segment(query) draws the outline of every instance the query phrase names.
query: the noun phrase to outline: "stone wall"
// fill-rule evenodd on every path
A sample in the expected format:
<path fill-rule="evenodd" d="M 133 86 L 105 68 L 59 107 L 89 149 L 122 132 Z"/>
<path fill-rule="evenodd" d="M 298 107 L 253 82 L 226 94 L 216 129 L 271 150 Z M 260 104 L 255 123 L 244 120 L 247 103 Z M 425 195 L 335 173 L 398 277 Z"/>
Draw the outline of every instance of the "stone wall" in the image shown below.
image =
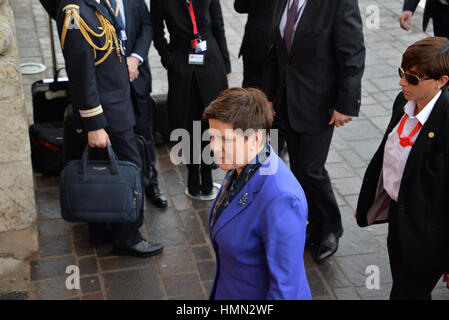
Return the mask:
<path fill-rule="evenodd" d="M 0 293 L 14 291 L 26 290 L 26 273 L 24 260 L 38 249 L 36 222 L 36 213 L 34 189 L 28 133 L 28 124 L 25 112 L 25 102 L 21 83 L 20 64 L 13 15 L 10 7 L 9 0 L 0 0 L 0 137 Z"/>

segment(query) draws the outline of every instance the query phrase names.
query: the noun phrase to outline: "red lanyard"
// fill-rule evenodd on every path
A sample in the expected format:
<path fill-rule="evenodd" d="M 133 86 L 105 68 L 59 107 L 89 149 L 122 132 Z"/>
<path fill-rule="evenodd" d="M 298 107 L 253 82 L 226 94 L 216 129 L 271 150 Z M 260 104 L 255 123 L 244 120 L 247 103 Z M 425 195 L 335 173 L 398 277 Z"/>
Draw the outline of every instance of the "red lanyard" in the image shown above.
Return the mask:
<path fill-rule="evenodd" d="M 413 146 L 414 142 L 410 139 L 421 129 L 422 125 L 419 121 L 418 123 L 409 135 L 408 137 L 401 137 L 402 132 L 404 128 L 405 123 L 408 118 L 408 116 L 406 113 L 405 115 L 401 121 L 399 126 L 397 130 L 398 135 L 400 140 L 400 144 L 404 147 L 409 146 Z"/>
<path fill-rule="evenodd" d="M 193 26 L 193 34 L 194 34 L 196 38 L 193 40 L 191 40 L 191 44 L 193 49 L 195 49 L 197 45 L 198 41 L 198 40 L 200 37 L 200 36 L 198 32 L 196 20 L 195 15 L 193 8 L 193 3 L 192 5 L 193 0 L 190 0 L 189 3 L 189 11 L 191 19 Z"/>

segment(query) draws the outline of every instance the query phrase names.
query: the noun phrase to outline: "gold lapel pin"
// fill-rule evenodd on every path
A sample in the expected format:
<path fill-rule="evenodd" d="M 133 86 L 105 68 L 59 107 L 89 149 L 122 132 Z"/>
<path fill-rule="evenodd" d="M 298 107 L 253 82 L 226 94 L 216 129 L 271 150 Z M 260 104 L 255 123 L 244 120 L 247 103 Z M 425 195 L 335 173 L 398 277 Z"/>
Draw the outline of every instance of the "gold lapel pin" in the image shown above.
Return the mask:
<path fill-rule="evenodd" d="M 435 135 L 434 132 L 429 132 L 428 135 L 428 137 L 432 139 L 432 137 L 433 139 Z"/>

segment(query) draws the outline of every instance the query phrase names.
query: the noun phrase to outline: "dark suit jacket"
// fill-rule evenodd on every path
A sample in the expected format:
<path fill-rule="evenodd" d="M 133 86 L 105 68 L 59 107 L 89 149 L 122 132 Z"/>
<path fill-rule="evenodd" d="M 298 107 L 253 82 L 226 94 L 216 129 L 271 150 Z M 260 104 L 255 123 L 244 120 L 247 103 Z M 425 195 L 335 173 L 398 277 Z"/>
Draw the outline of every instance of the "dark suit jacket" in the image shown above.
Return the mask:
<path fill-rule="evenodd" d="M 70 80 L 72 101 L 73 105 L 80 111 L 95 111 L 100 105 L 103 112 L 97 115 L 83 118 L 85 129 L 89 131 L 105 128 L 110 132 L 120 132 L 132 128 L 135 123 L 134 112 L 131 100 L 128 68 L 125 57 L 121 55 L 121 62 L 114 49 L 103 63 L 95 66 L 95 62 L 100 60 L 106 52 L 97 50 L 97 57 L 94 56 L 94 51 L 77 28 L 70 28 L 67 32 L 63 53 L 65 60 L 67 74 Z M 104 7 L 93 0 L 61 0 L 56 17 L 60 39 L 66 15 L 62 10 L 66 5 L 73 4 L 79 7 L 79 12 L 81 17 L 93 31 L 102 26 L 95 14 L 96 10 L 114 24 Z M 98 46 L 103 47 L 106 37 L 98 38 L 91 36 L 92 41 Z"/>
<path fill-rule="evenodd" d="M 443 91 L 415 142 L 409 155 L 402 178 L 398 199 L 398 214 L 401 251 L 403 255 L 402 260 L 414 271 L 420 273 L 431 273 L 445 270 L 449 271 L 449 152 L 449 95 L 448 91 Z M 397 97 L 393 107 L 392 117 L 380 146 L 370 162 L 364 177 L 357 205 L 357 222 L 359 226 L 364 227 L 370 224 L 387 222 L 389 205 L 391 201 L 384 189 L 381 174 L 385 145 L 388 135 L 398 123 L 404 114 L 404 107 L 407 102 L 402 93 Z"/>
<path fill-rule="evenodd" d="M 188 116 L 187 106 L 189 101 L 191 81 L 194 76 L 199 86 L 204 107 L 217 97 L 220 92 L 228 87 L 226 74 L 231 72 L 231 65 L 225 35 L 221 6 L 219 0 L 194 0 L 193 4 L 198 28 L 203 40 L 207 40 L 207 50 L 204 55 L 204 65 L 188 65 L 188 55 L 195 52 L 191 49 L 191 40 L 193 40 L 193 25 L 190 17 L 186 0 L 151 0 L 151 14 L 154 32 L 154 44 L 161 57 L 161 62 L 168 72 L 169 89 L 167 102 L 170 119 L 174 128 L 185 127 Z M 170 37 L 170 43 L 165 38 L 164 21 L 167 27 Z"/>
<path fill-rule="evenodd" d="M 235 0 L 234 5 L 235 10 L 239 13 L 248 14 L 247 22 L 245 28 L 245 32 L 239 54 L 239 57 L 243 55 L 244 60 L 266 61 L 272 40 L 272 30 L 273 32 L 272 20 L 274 0 Z"/>
<path fill-rule="evenodd" d="M 126 23 L 127 40 L 126 47 L 127 56 L 130 56 L 134 52 L 144 59 L 144 63 L 139 66 L 139 77 L 132 82 L 132 88 L 139 96 L 149 95 L 151 92 L 151 74 L 148 59 L 148 55 L 151 43 L 153 39 L 153 32 L 150 14 L 146 4 L 144 0 L 125 0 L 124 3 Z"/>
<path fill-rule="evenodd" d="M 361 99 L 361 80 L 364 69 L 365 51 L 362 28 L 362 22 L 357 0 L 308 0 L 297 26 L 290 54 L 288 54 L 279 27 L 283 12 L 288 0 L 280 0 L 275 3 L 274 14 L 274 21 L 273 44 L 267 62 L 264 77 L 264 88 L 269 100 L 274 102 L 276 109 L 286 99 L 291 127 L 297 132 L 309 132 L 323 130 L 329 127 L 331 109 L 335 107 L 337 111 L 346 115 L 357 116 L 359 111 Z"/>
<path fill-rule="evenodd" d="M 434 3 L 438 0 L 426 0 L 426 1 L 423 18 L 423 30 L 425 31 L 427 27 L 429 20 L 432 16 L 433 7 Z M 403 11 L 410 11 L 414 12 L 419 4 L 420 0 L 405 0 L 403 6 Z"/>

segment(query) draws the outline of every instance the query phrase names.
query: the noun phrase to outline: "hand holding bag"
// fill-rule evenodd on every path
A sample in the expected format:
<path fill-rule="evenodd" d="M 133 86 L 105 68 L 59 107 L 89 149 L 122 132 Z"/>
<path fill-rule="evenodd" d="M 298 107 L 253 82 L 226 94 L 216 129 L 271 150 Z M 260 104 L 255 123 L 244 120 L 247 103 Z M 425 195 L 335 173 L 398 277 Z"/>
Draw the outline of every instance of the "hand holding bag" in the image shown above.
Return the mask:
<path fill-rule="evenodd" d="M 87 146 L 81 159 L 70 161 L 61 173 L 60 184 L 60 195 L 61 213 L 64 220 L 71 222 L 132 222 L 136 220 L 143 204 L 143 195 L 140 169 L 134 163 L 118 160 L 109 143 L 107 147 L 109 160 L 89 160 L 89 147 Z"/>

